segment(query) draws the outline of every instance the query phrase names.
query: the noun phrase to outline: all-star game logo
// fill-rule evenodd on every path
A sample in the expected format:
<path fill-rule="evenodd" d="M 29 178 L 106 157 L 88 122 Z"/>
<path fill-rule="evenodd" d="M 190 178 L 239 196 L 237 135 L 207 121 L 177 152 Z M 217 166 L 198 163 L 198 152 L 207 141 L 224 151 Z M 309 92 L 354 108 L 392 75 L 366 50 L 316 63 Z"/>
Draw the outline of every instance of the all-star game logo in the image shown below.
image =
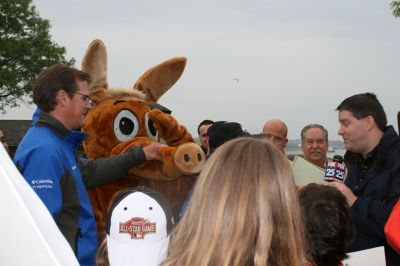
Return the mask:
<path fill-rule="evenodd" d="M 119 233 L 128 233 L 131 237 L 131 239 L 144 239 L 145 235 L 151 233 L 155 233 L 156 231 L 156 223 L 152 223 L 147 219 L 146 219 L 139 217 L 135 217 L 123 223 L 119 223 Z"/>

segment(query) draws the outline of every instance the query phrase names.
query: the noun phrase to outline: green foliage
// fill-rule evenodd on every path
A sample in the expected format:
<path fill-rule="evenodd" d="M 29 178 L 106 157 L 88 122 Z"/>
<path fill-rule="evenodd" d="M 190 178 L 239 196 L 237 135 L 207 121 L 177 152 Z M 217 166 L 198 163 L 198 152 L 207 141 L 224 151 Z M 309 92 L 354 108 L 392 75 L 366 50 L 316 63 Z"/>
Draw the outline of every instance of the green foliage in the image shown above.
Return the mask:
<path fill-rule="evenodd" d="M 40 17 L 36 11 L 35 6 L 31 4 L 31 0 L 0 0 L 0 111 L 4 112 L 5 107 L 14 107 L 19 106 L 23 98 L 27 98 L 31 99 L 34 82 L 37 74 L 43 69 L 48 66 L 56 63 L 60 63 L 68 65 L 73 65 L 75 61 L 72 57 L 69 61 L 65 59 L 66 49 L 53 42 L 49 33 L 50 25 L 49 21 Z"/>
<path fill-rule="evenodd" d="M 398 0 L 394 1 L 392 1 L 391 4 L 392 12 L 395 17 L 400 17 L 400 1 Z"/>

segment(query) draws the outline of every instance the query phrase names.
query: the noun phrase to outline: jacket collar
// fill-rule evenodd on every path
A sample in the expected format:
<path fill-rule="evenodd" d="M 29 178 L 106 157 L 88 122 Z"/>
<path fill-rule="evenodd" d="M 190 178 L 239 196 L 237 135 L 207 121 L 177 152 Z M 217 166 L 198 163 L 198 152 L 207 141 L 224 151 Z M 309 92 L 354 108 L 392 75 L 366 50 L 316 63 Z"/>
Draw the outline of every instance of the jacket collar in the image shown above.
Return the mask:
<path fill-rule="evenodd" d="M 33 125 L 39 127 L 45 127 L 50 129 L 56 133 L 59 137 L 64 139 L 72 144 L 75 148 L 85 139 L 86 135 L 84 132 L 78 131 L 72 131 L 68 129 L 58 120 L 54 117 L 48 113 L 41 110 L 41 109 L 37 108 L 33 115 L 32 120 Z"/>

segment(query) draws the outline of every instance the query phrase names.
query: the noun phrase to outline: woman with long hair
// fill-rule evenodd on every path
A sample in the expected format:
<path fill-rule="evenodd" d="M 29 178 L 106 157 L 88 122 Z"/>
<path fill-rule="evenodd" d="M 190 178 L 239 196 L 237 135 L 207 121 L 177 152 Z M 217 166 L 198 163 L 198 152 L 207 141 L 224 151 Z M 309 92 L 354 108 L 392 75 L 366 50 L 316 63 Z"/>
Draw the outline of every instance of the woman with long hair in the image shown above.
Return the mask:
<path fill-rule="evenodd" d="M 264 140 L 246 137 L 233 140 L 226 143 L 220 147 L 213 153 L 203 169 L 197 181 L 188 210 L 172 234 L 168 256 L 162 265 L 246 265 L 265 266 L 270 265 L 303 266 L 305 262 L 303 247 L 303 229 L 296 189 L 291 169 L 287 160 L 282 153 Z"/>

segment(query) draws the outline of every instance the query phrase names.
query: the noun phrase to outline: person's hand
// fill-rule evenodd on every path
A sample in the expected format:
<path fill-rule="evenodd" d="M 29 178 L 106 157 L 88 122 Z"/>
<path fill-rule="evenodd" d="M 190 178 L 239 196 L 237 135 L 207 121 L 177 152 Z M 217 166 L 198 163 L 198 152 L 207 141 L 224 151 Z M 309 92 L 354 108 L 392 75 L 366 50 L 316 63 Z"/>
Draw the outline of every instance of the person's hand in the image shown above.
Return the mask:
<path fill-rule="evenodd" d="M 146 158 L 146 160 L 156 160 L 161 161 L 162 159 L 158 152 L 159 148 L 163 147 L 167 147 L 167 145 L 161 144 L 157 142 L 155 142 L 151 144 L 144 147 L 143 148 Z"/>
<path fill-rule="evenodd" d="M 344 184 L 339 182 L 334 182 L 336 181 L 332 182 L 331 181 L 330 185 L 336 187 L 345 197 L 350 207 L 353 205 L 357 198 L 351 190 L 351 189 Z"/>

